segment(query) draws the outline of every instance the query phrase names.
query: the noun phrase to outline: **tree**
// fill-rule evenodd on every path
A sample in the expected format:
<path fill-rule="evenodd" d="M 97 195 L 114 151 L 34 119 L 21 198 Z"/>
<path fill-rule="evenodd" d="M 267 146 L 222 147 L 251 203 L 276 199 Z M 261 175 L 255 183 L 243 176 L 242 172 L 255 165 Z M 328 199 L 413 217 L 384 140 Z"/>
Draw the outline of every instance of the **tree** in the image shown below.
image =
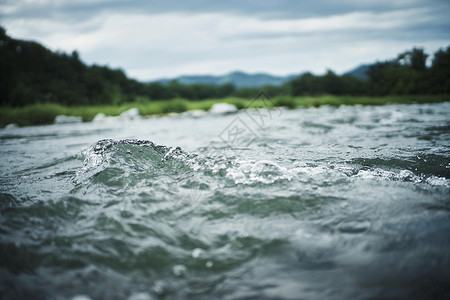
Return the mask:
<path fill-rule="evenodd" d="M 450 46 L 445 49 L 446 50 L 442 49 L 438 50 L 434 55 L 434 56 L 430 70 L 430 75 L 428 80 L 430 81 L 430 92 L 436 94 L 450 94 Z"/>
<path fill-rule="evenodd" d="M 436 69 L 443 69 L 449 70 L 450 68 L 450 45 L 446 50 L 440 49 L 434 54 L 434 58 L 433 59 L 431 68 Z"/>
<path fill-rule="evenodd" d="M 425 71 L 426 69 L 426 61 L 428 57 L 428 53 L 427 55 L 422 48 L 414 48 L 410 51 L 407 51 L 398 55 L 397 60 L 401 65 L 407 66 L 417 71 Z"/>
<path fill-rule="evenodd" d="M 344 94 L 344 86 L 343 88 L 341 77 L 337 76 L 332 70 L 327 70 L 327 73 L 321 78 L 322 80 L 323 92 L 327 94 L 340 95 Z"/>

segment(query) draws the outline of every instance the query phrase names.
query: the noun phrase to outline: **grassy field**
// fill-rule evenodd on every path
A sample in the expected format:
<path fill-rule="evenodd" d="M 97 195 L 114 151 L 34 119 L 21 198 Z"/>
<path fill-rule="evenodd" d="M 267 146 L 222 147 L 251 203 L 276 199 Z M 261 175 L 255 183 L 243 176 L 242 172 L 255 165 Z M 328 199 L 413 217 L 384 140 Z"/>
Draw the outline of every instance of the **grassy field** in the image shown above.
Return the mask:
<path fill-rule="evenodd" d="M 141 99 L 137 99 L 137 101 L 120 105 L 80 106 L 70 107 L 52 103 L 36 104 L 23 107 L 15 107 L 0 106 L 0 126 L 2 127 L 8 124 L 14 123 L 20 126 L 24 126 L 46 124 L 51 124 L 57 115 L 81 116 L 84 121 L 90 121 L 99 113 L 103 113 L 108 116 L 117 116 L 128 109 L 136 107 L 142 116 L 156 115 L 160 115 L 174 112 L 178 113 L 193 109 L 209 110 L 214 103 L 227 103 L 234 104 L 238 109 L 262 107 L 285 106 L 289 108 L 304 107 L 317 107 L 323 105 L 330 105 L 334 106 L 345 105 L 374 105 L 397 104 L 422 103 L 432 103 L 450 101 L 450 95 L 444 96 L 398 96 L 376 97 L 332 96 L 306 97 L 278 97 L 271 99 L 260 99 L 252 100 L 236 98 L 215 99 L 198 101 L 189 101 L 182 99 L 177 99 L 161 101 L 149 101 Z"/>

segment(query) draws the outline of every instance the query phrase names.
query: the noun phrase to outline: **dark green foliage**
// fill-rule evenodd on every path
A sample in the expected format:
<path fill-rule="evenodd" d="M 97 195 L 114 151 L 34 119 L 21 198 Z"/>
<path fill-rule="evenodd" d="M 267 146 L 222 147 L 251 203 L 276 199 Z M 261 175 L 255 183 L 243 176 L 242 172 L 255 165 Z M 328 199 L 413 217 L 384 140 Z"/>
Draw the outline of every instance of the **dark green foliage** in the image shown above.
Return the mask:
<path fill-rule="evenodd" d="M 111 103 L 118 103 L 127 100 L 125 95 L 130 95 L 128 87 L 132 81 L 126 78 L 125 74 L 120 70 L 112 70 L 108 68 L 95 66 L 88 67 L 80 61 L 78 53 L 74 51 L 70 56 L 64 53 L 54 53 L 36 43 L 11 39 L 5 34 L 3 29 L 0 39 L 0 64 L 2 84 L 1 88 L 1 104 L 7 104 L 13 106 L 21 106 L 34 103 L 52 102 L 68 105 Z"/>
<path fill-rule="evenodd" d="M 369 95 L 414 95 L 437 94 L 450 94 L 450 66 L 444 62 L 447 55 L 447 61 L 450 54 L 450 47 L 445 50 L 439 50 L 434 56 L 432 67 L 428 68 L 426 65 L 428 54 L 424 53 L 423 49 L 416 48 L 398 55 L 397 59 L 383 62 L 379 62 L 370 66 L 368 71 L 369 81 Z"/>
<path fill-rule="evenodd" d="M 240 98 L 229 98 L 227 102 L 228 103 L 235 105 L 237 109 L 243 109 L 247 107 L 247 105 L 246 101 Z"/>
<path fill-rule="evenodd" d="M 163 111 L 161 112 L 165 113 L 176 112 L 176 113 L 183 112 L 187 110 L 187 104 L 181 99 L 176 99 L 172 101 L 168 101 L 163 104 Z"/>
<path fill-rule="evenodd" d="M 256 96 L 261 89 L 259 88 L 243 87 L 236 90 L 235 91 L 232 95 L 234 97 L 246 99 L 251 99 Z"/>
<path fill-rule="evenodd" d="M 224 98 L 231 95 L 235 91 L 235 87 L 230 84 L 219 86 L 208 84 L 181 85 L 176 82 L 172 82 L 167 85 L 156 83 L 145 84 L 128 78 L 121 69 L 114 70 L 104 66 L 86 66 L 79 58 L 79 54 L 75 51 L 70 55 L 63 53 L 54 53 L 37 43 L 12 39 L 6 33 L 5 29 L 0 26 L 0 105 L 6 105 L 15 107 L 36 103 L 57 103 L 67 105 L 88 105 L 111 104 L 117 105 L 134 101 L 136 98 L 143 97 L 150 100 L 160 100 L 177 98 L 183 98 L 191 100 L 200 100 L 210 98 Z"/>
<path fill-rule="evenodd" d="M 429 79 L 430 84 L 428 88 L 429 88 L 430 93 L 435 94 L 450 94 L 450 46 L 445 50 L 441 49 L 435 53 L 431 68 L 430 67 L 429 74 L 430 78 Z"/>
<path fill-rule="evenodd" d="M 295 98 L 291 97 L 289 97 L 283 96 L 285 97 L 281 97 L 275 98 L 274 103 L 275 101 L 276 106 L 282 106 L 287 107 L 291 109 L 293 109 L 297 107 L 297 102 L 296 104 Z"/>
<path fill-rule="evenodd" d="M 426 68 L 426 62 L 428 55 L 429 54 L 424 53 L 424 50 L 420 48 L 414 48 L 410 51 L 408 51 L 403 53 L 398 56 L 397 61 L 401 64 L 405 66 L 407 66 L 417 71 L 424 71 Z"/>
<path fill-rule="evenodd" d="M 307 95 L 312 96 L 328 94 L 335 95 L 356 95 L 375 96 L 398 95 L 428 95 L 433 94 L 437 95 L 450 93 L 450 46 L 445 50 L 440 50 L 435 53 L 431 68 L 427 67 L 426 62 L 428 55 L 421 48 L 414 48 L 410 51 L 405 52 L 400 54 L 396 59 L 382 62 L 378 62 L 369 66 L 366 73 L 367 80 L 350 75 L 339 76 L 331 71 L 322 76 L 316 76 L 310 73 L 306 73 L 293 80 L 287 84 L 287 88 L 292 96 L 303 96 Z"/>

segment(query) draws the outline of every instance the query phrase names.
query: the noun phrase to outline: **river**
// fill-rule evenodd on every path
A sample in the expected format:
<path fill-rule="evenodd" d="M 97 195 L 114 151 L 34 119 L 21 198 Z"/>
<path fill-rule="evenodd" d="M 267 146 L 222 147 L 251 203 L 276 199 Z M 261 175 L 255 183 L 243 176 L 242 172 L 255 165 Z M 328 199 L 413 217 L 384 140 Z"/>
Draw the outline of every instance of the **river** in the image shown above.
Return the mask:
<path fill-rule="evenodd" d="M 112 120 L 96 123 L 66 124 L 0 129 L 0 299 L 396 299 L 449 299 L 450 293 L 450 102 L 437 104 L 408 105 L 320 107 L 316 108 L 243 110 L 233 114 L 198 117 L 170 116 L 126 121 Z"/>

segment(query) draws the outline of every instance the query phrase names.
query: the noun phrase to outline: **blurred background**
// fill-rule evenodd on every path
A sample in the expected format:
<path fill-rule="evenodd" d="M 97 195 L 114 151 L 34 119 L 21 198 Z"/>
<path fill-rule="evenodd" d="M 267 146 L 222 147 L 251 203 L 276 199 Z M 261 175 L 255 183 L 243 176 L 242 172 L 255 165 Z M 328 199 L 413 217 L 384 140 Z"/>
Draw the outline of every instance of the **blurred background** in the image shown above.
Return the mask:
<path fill-rule="evenodd" d="M 123 68 L 128 76 L 143 81 L 197 74 L 221 75 L 238 70 L 249 73 L 262 72 L 282 76 L 305 72 L 322 73 L 329 69 L 341 74 L 363 64 L 388 59 L 415 46 L 422 47 L 428 52 L 434 52 L 450 42 L 450 4 L 445 0 L 357 1 L 350 0 L 338 1 L 300 1 L 290 0 L 272 1 L 234 0 L 221 2 L 204 0 L 184 1 L 173 0 L 163 1 L 115 1 L 5 0 L 0 5 L 0 21 L 10 35 L 16 38 L 36 41 L 55 51 L 71 52 L 76 50 L 84 62 Z"/>
<path fill-rule="evenodd" d="M 31 125 L 52 123 L 58 115 L 78 116 L 77 120 L 90 121 L 99 113 L 116 116 L 132 108 L 138 109 L 140 116 L 194 110 L 209 110 L 218 99 L 242 109 L 250 104 L 243 100 L 255 98 L 262 89 L 275 100 L 271 104 L 286 107 L 352 104 L 372 104 L 445 101 L 450 93 L 450 6 L 448 1 L 437 0 L 367 1 L 290 1 L 235 1 L 217 2 L 200 0 L 192 1 L 111 1 L 7 0 L 0 3 L 0 106 L 0 127 L 10 124 Z M 313 100 L 297 99 L 306 96 L 317 97 Z M 378 100 L 372 97 L 392 97 Z"/>

